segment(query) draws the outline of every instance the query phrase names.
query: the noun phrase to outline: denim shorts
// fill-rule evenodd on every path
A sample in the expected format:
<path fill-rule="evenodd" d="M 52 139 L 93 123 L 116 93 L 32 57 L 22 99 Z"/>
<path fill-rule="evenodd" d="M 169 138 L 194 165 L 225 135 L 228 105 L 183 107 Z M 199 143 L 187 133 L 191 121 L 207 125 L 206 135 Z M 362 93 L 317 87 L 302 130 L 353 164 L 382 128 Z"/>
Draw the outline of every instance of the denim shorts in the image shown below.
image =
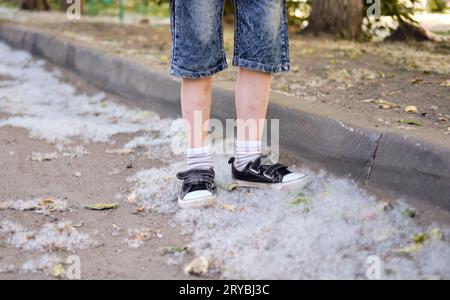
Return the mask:
<path fill-rule="evenodd" d="M 210 76 L 228 67 L 223 42 L 223 30 L 222 21 L 225 0 L 170 0 L 170 8 L 172 43 L 170 75 L 186 78 L 198 78 Z M 235 18 L 234 31 L 234 44 L 233 65 L 256 71 L 272 73 L 287 71 L 290 69 L 288 28 L 287 21 L 285 0 L 234 0 L 234 14 Z"/>

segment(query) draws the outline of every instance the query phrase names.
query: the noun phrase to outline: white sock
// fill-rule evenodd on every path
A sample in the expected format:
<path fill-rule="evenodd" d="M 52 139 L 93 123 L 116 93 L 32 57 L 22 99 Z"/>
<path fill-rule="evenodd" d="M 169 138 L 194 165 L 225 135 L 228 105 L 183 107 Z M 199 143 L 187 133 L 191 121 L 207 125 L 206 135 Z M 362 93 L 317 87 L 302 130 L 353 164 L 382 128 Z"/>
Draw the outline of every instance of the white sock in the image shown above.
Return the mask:
<path fill-rule="evenodd" d="M 206 169 L 213 168 L 213 162 L 209 147 L 201 147 L 197 148 L 187 148 L 186 151 L 186 166 L 188 170 L 191 169 Z"/>
<path fill-rule="evenodd" d="M 258 158 L 261 154 L 262 142 L 260 141 L 254 141 L 236 140 L 235 149 L 235 160 L 234 164 L 237 170 L 243 170 L 248 163 Z"/>

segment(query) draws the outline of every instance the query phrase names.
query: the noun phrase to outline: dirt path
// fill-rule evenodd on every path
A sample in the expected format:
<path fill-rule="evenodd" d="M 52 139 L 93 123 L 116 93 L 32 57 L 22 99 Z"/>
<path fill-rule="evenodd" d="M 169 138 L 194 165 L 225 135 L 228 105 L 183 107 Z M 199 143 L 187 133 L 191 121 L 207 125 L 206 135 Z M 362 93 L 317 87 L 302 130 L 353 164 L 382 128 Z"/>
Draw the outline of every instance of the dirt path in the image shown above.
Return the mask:
<path fill-rule="evenodd" d="M 69 255 L 78 255 L 81 260 L 81 274 L 83 279 L 131 278 L 162 279 L 179 279 L 186 278 L 180 265 L 170 265 L 166 263 L 167 257 L 161 255 L 164 248 L 172 246 L 184 246 L 189 241 L 188 236 L 182 236 L 176 228 L 169 226 L 167 218 L 161 215 L 149 212 L 135 213 L 137 207 L 115 198 L 117 193 L 130 194 L 131 186 L 126 180 L 128 176 L 140 169 L 147 168 L 162 163 L 156 160 L 136 158 L 133 162 L 133 168 L 127 168 L 131 157 L 112 154 L 105 155 L 105 151 L 112 146 L 108 144 L 90 144 L 83 147 L 90 153 L 76 158 L 59 158 L 41 162 L 28 160 L 32 152 L 50 153 L 55 151 L 55 147 L 43 141 L 29 138 L 26 130 L 15 128 L 0 128 L 1 153 L 0 158 L 2 165 L 0 173 L 0 199 L 21 199 L 26 200 L 52 198 L 57 198 L 67 202 L 67 208 L 60 212 L 53 212 L 48 215 L 38 214 L 34 211 L 14 211 L 9 210 L 0 212 L 2 221 L 8 220 L 31 230 L 40 230 L 47 224 L 54 224 L 62 222 L 70 222 L 80 234 L 88 234 L 93 241 L 93 245 L 87 245 L 88 249 L 77 249 L 79 241 L 74 237 L 74 253 L 61 250 L 49 251 L 64 262 Z M 44 235 L 42 244 L 30 246 L 30 250 L 19 250 L 13 245 L 1 247 L 0 264 L 4 269 L 13 264 L 13 273 L 0 273 L 1 279 L 24 278 L 43 278 L 52 277 L 55 261 L 46 258 L 48 250 L 55 241 L 62 243 L 62 249 L 66 244 L 63 233 L 55 239 Z M 138 249 L 130 248 L 125 240 L 128 236 L 128 230 L 149 230 L 162 234 L 145 241 Z M 85 209 L 85 204 L 119 202 L 120 208 L 109 211 L 93 211 Z M 119 136 L 115 138 L 118 145 L 130 136 Z M 32 264 L 29 271 L 20 268 L 27 264 Z M 21 242 L 17 242 L 18 247 L 26 247 Z M 118 226 L 122 229 L 118 230 L 112 226 Z M 37 262 L 44 257 L 43 262 Z"/>
<path fill-rule="evenodd" d="M 218 204 L 208 209 L 179 210 L 175 200 L 179 185 L 173 174 L 183 167 L 183 160 L 172 152 L 171 143 L 182 131 L 170 131 L 172 121 L 130 105 L 121 99 L 101 92 L 71 75 L 0 42 L 0 279 L 23 278 L 64 278 L 73 265 L 64 263 L 71 254 L 80 258 L 81 278 L 186 278 L 182 268 L 194 257 L 203 256 L 209 261 L 208 278 L 259 279 L 359 278 L 450 278 L 449 215 L 444 212 L 428 213 L 410 205 L 408 199 L 386 199 L 383 195 L 370 193 L 347 178 L 335 178 L 324 171 L 309 169 L 305 163 L 289 160 L 292 169 L 309 173 L 310 183 L 301 191 L 274 192 L 269 190 L 233 189 L 228 185 L 231 179 L 226 162 L 227 155 L 216 159 L 217 183 L 219 187 Z M 120 206 L 112 210 L 94 211 L 86 209 L 85 205 L 114 202 Z M 375 261 L 380 272 L 366 273 Z"/>

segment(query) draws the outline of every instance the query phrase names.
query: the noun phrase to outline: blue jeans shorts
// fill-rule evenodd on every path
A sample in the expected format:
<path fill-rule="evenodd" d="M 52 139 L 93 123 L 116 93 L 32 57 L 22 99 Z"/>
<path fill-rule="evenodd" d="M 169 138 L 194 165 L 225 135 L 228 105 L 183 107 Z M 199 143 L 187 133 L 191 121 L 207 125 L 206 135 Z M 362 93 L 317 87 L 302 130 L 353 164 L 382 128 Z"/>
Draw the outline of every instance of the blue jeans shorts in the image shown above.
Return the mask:
<path fill-rule="evenodd" d="M 170 0 L 170 8 L 172 43 L 170 75 L 185 78 L 196 78 L 207 77 L 227 68 L 227 64 L 223 40 L 223 33 L 222 20 L 225 0 Z M 287 21 L 285 0 L 234 0 L 234 13 L 235 17 L 234 32 L 234 44 L 233 65 L 239 67 L 256 71 L 272 73 L 287 71 L 290 69 L 288 28 Z"/>

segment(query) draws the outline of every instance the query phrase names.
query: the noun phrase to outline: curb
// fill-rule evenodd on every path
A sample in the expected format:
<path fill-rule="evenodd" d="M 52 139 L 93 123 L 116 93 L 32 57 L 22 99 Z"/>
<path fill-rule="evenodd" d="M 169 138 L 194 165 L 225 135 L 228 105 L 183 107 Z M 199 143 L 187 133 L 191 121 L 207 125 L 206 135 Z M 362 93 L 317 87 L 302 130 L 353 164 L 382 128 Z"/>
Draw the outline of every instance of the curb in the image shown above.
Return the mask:
<path fill-rule="evenodd" d="M 413 198 L 450 211 L 450 148 L 412 137 L 389 132 L 379 132 L 359 126 L 351 125 L 336 119 L 294 107 L 290 101 L 293 97 L 274 95 L 270 103 L 268 119 L 280 119 L 280 145 L 282 149 L 298 158 L 310 161 L 338 175 L 348 175 L 356 181 L 374 187 L 392 195 Z M 143 107 L 166 115 L 175 116 L 179 115 L 180 96 L 179 91 L 180 83 L 167 75 L 154 72 L 132 61 L 110 55 L 51 34 L 36 31 L 9 24 L 0 24 L 0 39 L 16 48 L 23 49 L 33 54 L 44 58 L 61 67 L 71 70 L 98 87 L 121 96 Z M 219 88 L 213 88 L 213 117 L 222 120 L 235 118 L 234 95 L 231 91 Z"/>

